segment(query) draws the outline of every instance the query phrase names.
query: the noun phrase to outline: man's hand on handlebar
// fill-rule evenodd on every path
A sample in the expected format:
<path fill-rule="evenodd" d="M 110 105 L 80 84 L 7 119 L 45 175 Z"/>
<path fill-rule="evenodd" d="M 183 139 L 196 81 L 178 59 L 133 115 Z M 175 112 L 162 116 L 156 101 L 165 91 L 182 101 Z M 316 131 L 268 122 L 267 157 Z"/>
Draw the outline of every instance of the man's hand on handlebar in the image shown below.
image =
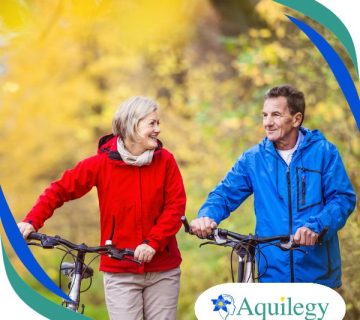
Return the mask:
<path fill-rule="evenodd" d="M 32 224 L 25 222 L 21 222 L 17 224 L 18 228 L 24 239 L 27 239 L 28 235 L 32 232 L 36 232 L 36 231 L 32 225 Z"/>
<path fill-rule="evenodd" d="M 217 224 L 213 219 L 206 217 L 200 217 L 202 218 L 197 218 L 191 221 L 190 226 L 190 228 L 191 232 L 201 238 L 205 238 L 209 235 L 212 234 L 213 230 L 217 228 Z"/>
<path fill-rule="evenodd" d="M 319 235 L 308 228 L 306 227 L 300 227 L 302 228 L 298 228 L 296 232 L 295 231 L 294 239 L 293 239 L 295 244 L 297 244 L 307 246 L 311 246 L 315 245 L 318 239 Z"/>

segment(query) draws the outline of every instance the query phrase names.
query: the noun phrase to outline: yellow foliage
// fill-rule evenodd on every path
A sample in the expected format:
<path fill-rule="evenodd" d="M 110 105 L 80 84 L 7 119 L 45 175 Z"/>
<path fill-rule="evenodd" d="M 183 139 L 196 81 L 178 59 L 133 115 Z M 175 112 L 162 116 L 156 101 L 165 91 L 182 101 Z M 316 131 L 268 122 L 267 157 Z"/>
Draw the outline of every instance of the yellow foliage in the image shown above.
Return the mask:
<path fill-rule="evenodd" d="M 326 123 L 333 123 L 337 121 L 343 120 L 345 115 L 342 107 L 335 105 L 331 103 L 319 102 L 318 104 L 314 106 L 314 110 L 311 111 L 317 115 L 317 116 L 322 118 Z"/>
<path fill-rule="evenodd" d="M 0 124 L 0 181 L 16 218 L 20 219 L 30 208 L 43 188 L 80 160 L 95 153 L 98 137 L 111 132 L 111 119 L 120 102 L 132 95 L 148 95 L 160 102 L 161 137 L 165 147 L 175 155 L 183 175 L 188 197 L 187 211 L 193 218 L 209 192 L 231 167 L 237 157 L 264 136 L 261 119 L 263 93 L 270 87 L 280 83 L 292 83 L 304 91 L 308 102 L 305 126 L 321 129 L 344 153 L 344 161 L 352 178 L 359 175 L 360 146 L 354 120 L 334 78 L 320 55 L 286 18 L 284 8 L 270 0 L 261 0 L 253 7 L 262 23 L 251 22 L 232 37 L 221 33 L 227 21 L 218 10 L 219 2 L 203 0 L 158 0 L 18 1 L 0 1 Z M 183 233 L 179 233 L 180 244 L 184 251 L 183 275 L 196 277 L 198 281 L 190 282 L 184 278 L 180 296 L 179 319 L 193 319 L 193 302 L 197 294 L 209 286 L 223 280 L 215 277 L 216 270 L 227 268 L 227 257 L 223 251 L 215 253 L 209 248 L 199 253 L 196 240 L 188 240 Z M 96 193 L 92 192 L 83 199 L 66 204 L 46 225 L 45 231 L 55 231 L 72 240 L 92 244 L 98 236 L 98 214 Z M 253 232 L 254 219 L 251 199 L 241 207 L 248 215 L 232 215 L 225 225 L 240 231 Z M 91 302 L 102 303 L 101 290 L 94 291 Z M 236 3 L 241 9 L 245 2 L 240 1 Z M 359 188 L 359 182 L 353 178 L 355 187 Z M 188 263 L 196 259 L 197 263 Z"/>
<path fill-rule="evenodd" d="M 1 24 L 3 24 L 7 27 L 16 30 L 22 27 L 30 17 L 30 14 L 27 8 L 27 5 L 23 2 L 18 1 L 14 0 L 7 1 L 1 1 L 0 4 L 1 20 Z"/>
<path fill-rule="evenodd" d="M 280 22 L 287 19 L 283 11 L 283 7 L 271 0 L 262 0 L 264 1 L 259 1 L 256 6 L 256 11 L 271 25 L 276 25 Z"/>
<path fill-rule="evenodd" d="M 271 31 L 268 29 L 257 29 L 251 28 L 249 31 L 249 36 L 255 38 L 264 38 L 264 39 L 272 37 L 271 36 Z"/>
<path fill-rule="evenodd" d="M 18 91 L 20 87 L 19 84 L 14 82 L 8 81 L 3 84 L 2 89 L 5 93 L 14 93 Z"/>

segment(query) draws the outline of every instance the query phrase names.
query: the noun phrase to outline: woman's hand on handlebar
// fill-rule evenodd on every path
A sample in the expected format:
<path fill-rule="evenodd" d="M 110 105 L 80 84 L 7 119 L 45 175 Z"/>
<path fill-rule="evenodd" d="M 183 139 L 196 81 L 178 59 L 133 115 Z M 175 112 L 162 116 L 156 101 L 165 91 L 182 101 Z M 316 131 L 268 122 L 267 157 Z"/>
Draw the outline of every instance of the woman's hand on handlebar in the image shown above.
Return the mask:
<path fill-rule="evenodd" d="M 25 222 L 21 222 L 17 224 L 18 228 L 24 239 L 27 239 L 28 235 L 32 232 L 36 232 L 35 228 L 32 225 L 32 224 Z"/>
<path fill-rule="evenodd" d="M 190 226 L 190 232 L 194 234 L 201 238 L 205 238 L 209 235 L 212 234 L 213 230 L 217 228 L 217 224 L 213 219 L 206 217 L 200 217 L 202 218 L 197 218 L 191 221 Z"/>
<path fill-rule="evenodd" d="M 147 263 L 151 261 L 156 252 L 152 247 L 147 244 L 144 243 L 137 246 L 134 253 L 134 258 L 139 261 Z"/>

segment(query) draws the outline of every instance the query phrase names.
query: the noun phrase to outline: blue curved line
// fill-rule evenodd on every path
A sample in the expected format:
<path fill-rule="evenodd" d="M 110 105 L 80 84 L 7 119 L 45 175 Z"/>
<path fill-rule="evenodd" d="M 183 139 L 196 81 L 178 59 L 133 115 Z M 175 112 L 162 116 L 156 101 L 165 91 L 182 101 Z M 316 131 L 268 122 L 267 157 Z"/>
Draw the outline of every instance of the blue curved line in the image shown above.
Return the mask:
<path fill-rule="evenodd" d="M 38 263 L 34 257 L 32 253 L 28 247 L 19 230 L 12 214 L 9 208 L 5 198 L 1 186 L 0 189 L 0 218 L 2 222 L 5 232 L 14 250 L 24 265 L 33 276 L 43 285 L 49 290 L 62 298 L 67 300 L 71 300 L 53 281 L 44 271 Z"/>
<path fill-rule="evenodd" d="M 360 131 L 360 102 L 358 94 L 354 83 L 351 76 L 346 67 L 339 56 L 336 52 L 331 46 L 322 36 L 309 26 L 303 22 L 291 16 L 287 16 L 297 27 L 305 33 L 307 37 L 311 40 L 321 53 L 325 59 L 333 73 L 343 93 L 352 112 L 356 122 L 358 128 Z"/>

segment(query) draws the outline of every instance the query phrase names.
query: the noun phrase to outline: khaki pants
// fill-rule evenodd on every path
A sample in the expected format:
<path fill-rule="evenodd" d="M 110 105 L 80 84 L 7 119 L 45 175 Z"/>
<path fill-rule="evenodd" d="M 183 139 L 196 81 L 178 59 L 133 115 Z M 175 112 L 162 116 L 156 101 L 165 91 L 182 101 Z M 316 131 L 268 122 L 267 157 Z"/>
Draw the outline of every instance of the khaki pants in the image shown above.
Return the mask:
<path fill-rule="evenodd" d="M 104 282 L 106 303 L 109 314 L 111 320 L 176 320 L 176 310 L 180 284 L 180 267 L 162 272 L 154 272 L 142 274 L 122 273 L 104 273 Z"/>

